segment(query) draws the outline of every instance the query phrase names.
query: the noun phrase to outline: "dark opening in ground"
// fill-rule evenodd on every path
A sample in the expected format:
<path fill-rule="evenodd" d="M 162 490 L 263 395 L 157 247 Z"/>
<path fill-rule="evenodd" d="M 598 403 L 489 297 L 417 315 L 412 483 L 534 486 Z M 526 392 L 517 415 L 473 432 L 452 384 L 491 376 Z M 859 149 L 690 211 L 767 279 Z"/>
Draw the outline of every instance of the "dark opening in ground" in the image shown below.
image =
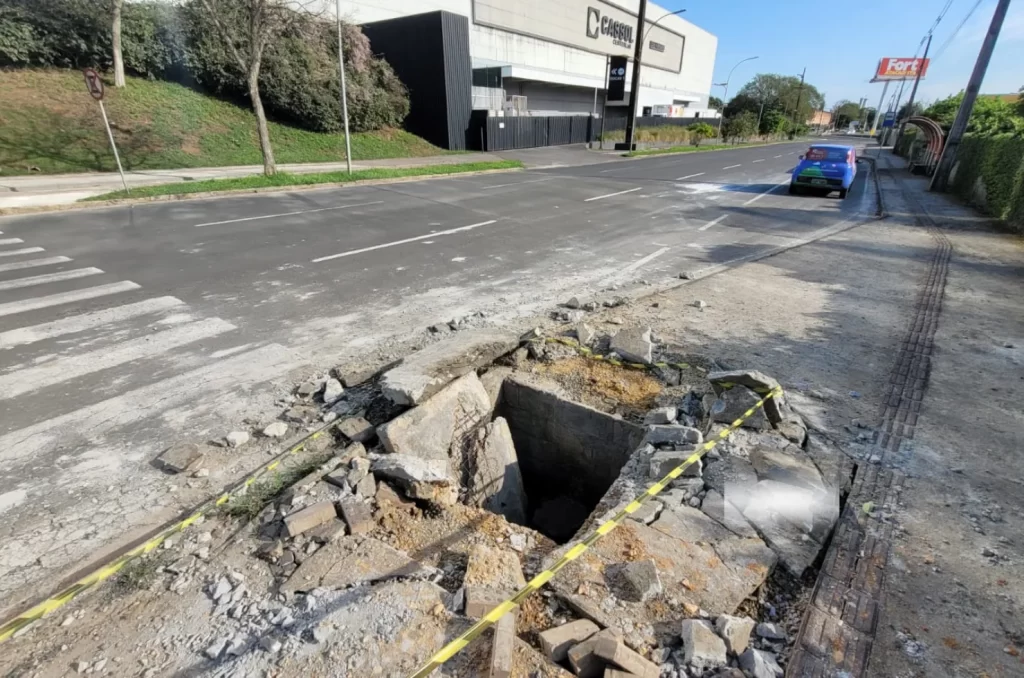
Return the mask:
<path fill-rule="evenodd" d="M 496 414 L 507 420 L 514 443 L 528 503 L 527 511 L 528 525 L 559 543 L 564 543 L 573 537 L 619 474 L 622 468 L 643 437 L 642 427 L 563 398 L 538 386 L 512 377 L 504 381 Z"/>

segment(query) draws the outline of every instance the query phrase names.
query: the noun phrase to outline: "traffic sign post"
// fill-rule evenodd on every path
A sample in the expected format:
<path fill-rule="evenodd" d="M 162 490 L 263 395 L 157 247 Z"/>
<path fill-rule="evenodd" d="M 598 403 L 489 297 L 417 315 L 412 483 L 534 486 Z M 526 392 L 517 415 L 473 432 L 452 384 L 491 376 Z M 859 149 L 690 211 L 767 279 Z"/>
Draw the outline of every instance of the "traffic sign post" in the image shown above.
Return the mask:
<path fill-rule="evenodd" d="M 127 184 L 108 118 L 103 103 L 105 89 L 102 81 L 98 73 L 94 69 L 88 68 L 83 70 L 83 74 L 88 92 L 98 103 L 107 134 L 115 159 L 122 183 L 124 189 L 127 194 L 130 194 L 130 190 Z"/>

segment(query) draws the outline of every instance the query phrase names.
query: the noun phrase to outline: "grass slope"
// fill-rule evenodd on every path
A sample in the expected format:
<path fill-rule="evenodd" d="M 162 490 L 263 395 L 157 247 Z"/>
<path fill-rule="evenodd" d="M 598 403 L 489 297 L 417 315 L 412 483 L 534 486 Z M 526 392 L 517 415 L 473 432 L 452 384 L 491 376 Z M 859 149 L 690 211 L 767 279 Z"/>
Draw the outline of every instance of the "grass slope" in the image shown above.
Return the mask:
<path fill-rule="evenodd" d="M 84 199 L 90 201 L 130 198 L 139 198 L 169 195 L 178 195 L 224 191 L 250 190 L 263 188 L 346 183 L 361 181 L 437 175 L 443 175 L 496 170 L 523 169 L 523 162 L 515 160 L 493 161 L 430 165 L 402 168 L 378 168 L 354 171 L 350 174 L 344 171 L 319 173 L 292 174 L 280 172 L 270 177 L 262 175 L 234 178 L 172 183 L 132 188 L 130 194 L 118 191 Z"/>
<path fill-rule="evenodd" d="M 261 164 L 254 116 L 248 108 L 217 99 L 177 84 L 129 77 L 125 88 L 119 90 L 108 85 L 105 103 L 125 169 L 160 169 Z M 44 173 L 96 171 L 114 171 L 116 166 L 107 141 L 98 105 L 89 97 L 79 71 L 26 69 L 0 71 L 0 175 L 27 174 L 35 168 Z M 270 122 L 270 135 L 278 163 L 325 162 L 344 160 L 344 135 L 312 132 Z M 446 152 L 420 138 L 399 129 L 352 134 L 352 159 L 424 156 Z"/>

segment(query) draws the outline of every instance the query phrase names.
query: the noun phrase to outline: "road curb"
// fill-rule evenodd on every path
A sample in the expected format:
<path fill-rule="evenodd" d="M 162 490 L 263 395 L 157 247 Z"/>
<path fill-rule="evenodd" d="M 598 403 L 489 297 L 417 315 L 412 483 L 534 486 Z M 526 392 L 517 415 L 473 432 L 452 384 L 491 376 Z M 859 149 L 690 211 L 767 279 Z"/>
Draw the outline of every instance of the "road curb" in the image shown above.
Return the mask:
<path fill-rule="evenodd" d="M 517 168 L 495 169 L 440 174 L 430 174 L 382 179 L 369 179 L 346 182 L 337 182 L 222 191 L 200 192 L 176 195 L 168 195 L 68 203 L 69 204 L 25 207 L 0 208 L 0 216 L 10 216 L 122 206 L 128 206 L 158 202 L 177 202 L 257 194 L 294 192 L 355 186 L 380 185 L 426 180 L 525 171 L 525 167 Z"/>

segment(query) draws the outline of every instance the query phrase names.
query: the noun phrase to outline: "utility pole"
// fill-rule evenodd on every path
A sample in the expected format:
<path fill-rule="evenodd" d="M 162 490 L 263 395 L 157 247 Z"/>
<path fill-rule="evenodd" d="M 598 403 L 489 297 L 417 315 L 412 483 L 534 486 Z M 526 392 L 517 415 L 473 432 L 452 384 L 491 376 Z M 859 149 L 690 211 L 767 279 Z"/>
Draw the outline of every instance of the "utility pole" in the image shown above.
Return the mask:
<path fill-rule="evenodd" d="M 802 91 L 804 86 L 804 82 L 806 71 L 806 67 L 804 67 L 801 76 L 800 85 L 798 91 L 798 95 L 794 112 L 793 116 L 794 120 L 794 125 L 797 124 L 797 120 L 799 116 L 799 107 L 801 102 L 802 96 Z"/>
<path fill-rule="evenodd" d="M 879 119 L 882 114 L 882 109 L 890 82 L 887 79 L 884 84 L 882 92 L 872 125 L 870 130 L 869 135 L 873 137 L 877 131 Z"/>
<path fill-rule="evenodd" d="M 976 100 L 981 85 L 985 75 L 997 40 L 1009 6 L 1009 0 L 1000 0 L 996 8 L 958 112 L 949 133 L 938 164 L 930 184 L 930 191 L 944 191 L 948 188 L 949 176 Z"/>
<path fill-rule="evenodd" d="M 921 66 L 917 69 L 917 72 L 907 105 L 908 119 L 913 113 L 913 106 L 916 94 L 922 74 L 927 58 L 933 34 L 929 33 L 928 35 L 923 57 L 921 62 Z M 899 131 L 895 145 L 899 145 L 901 139 L 904 133 L 906 125 L 906 118 L 900 123 Z"/>
<path fill-rule="evenodd" d="M 336 13 L 338 41 L 338 52 L 340 79 L 340 94 L 344 128 L 346 152 L 346 164 L 348 173 L 352 174 L 351 152 L 349 128 L 349 122 L 347 110 L 346 78 L 345 73 L 343 51 L 343 36 L 341 14 L 341 0 L 337 0 L 336 5 Z"/>
<path fill-rule="evenodd" d="M 630 96 L 628 108 L 624 141 L 627 151 L 632 151 L 633 145 L 638 95 L 640 84 L 641 59 L 643 47 L 647 0 L 640 0 L 639 4 L 636 42 L 634 52 L 634 63 Z"/>

